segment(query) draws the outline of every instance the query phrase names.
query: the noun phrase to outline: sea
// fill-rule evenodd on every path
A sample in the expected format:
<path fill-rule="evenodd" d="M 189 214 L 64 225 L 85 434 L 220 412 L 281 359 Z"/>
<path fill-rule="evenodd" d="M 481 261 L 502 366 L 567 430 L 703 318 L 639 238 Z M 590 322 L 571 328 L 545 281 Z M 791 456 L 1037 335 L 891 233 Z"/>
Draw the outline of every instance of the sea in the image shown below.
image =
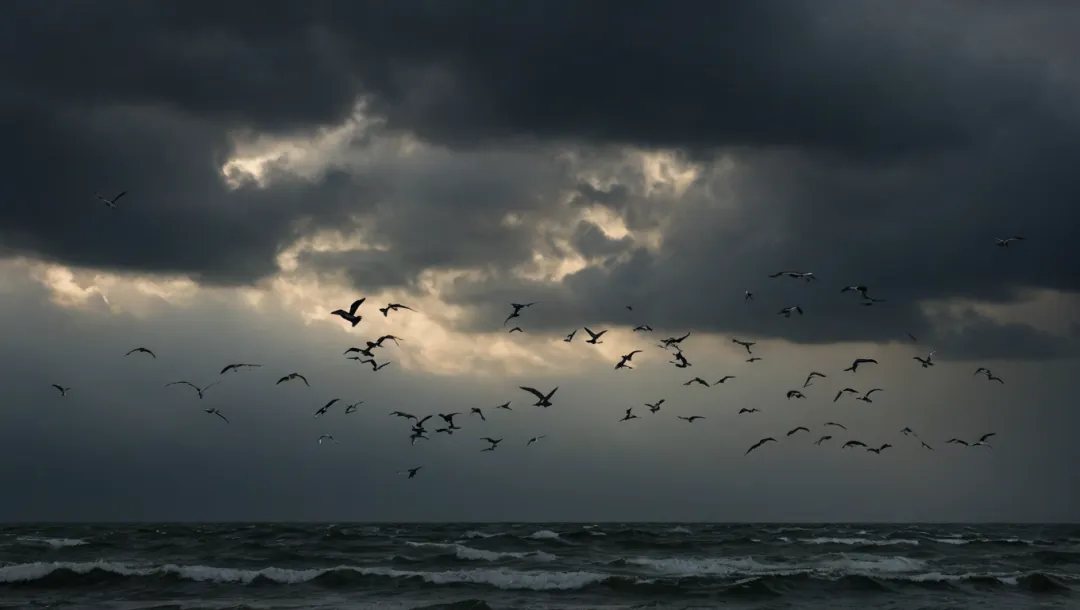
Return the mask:
<path fill-rule="evenodd" d="M 1080 525 L 886 525 L 566 523 L 534 524 L 258 524 L 0 525 L 0 608 L 208 610 L 319 609 L 666 609 L 715 608 L 746 609 L 977 609 L 1080 608 Z"/>

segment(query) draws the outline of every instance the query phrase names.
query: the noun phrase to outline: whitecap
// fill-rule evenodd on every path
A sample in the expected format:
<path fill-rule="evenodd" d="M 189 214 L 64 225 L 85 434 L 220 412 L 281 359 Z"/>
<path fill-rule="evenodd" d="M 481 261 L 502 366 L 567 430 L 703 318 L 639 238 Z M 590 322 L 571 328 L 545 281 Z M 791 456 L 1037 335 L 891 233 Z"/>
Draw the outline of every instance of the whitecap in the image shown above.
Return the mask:
<path fill-rule="evenodd" d="M 690 530 L 682 526 L 677 526 L 668 531 L 671 533 L 686 534 L 691 534 Z"/>
<path fill-rule="evenodd" d="M 800 543 L 817 545 L 826 544 L 833 544 L 859 546 L 882 546 L 905 545 L 918 545 L 920 541 L 913 539 L 900 539 L 878 540 L 862 538 L 846 538 L 824 537 L 816 538 L 799 538 Z"/>
<path fill-rule="evenodd" d="M 468 560 L 496 561 L 510 559 L 531 559 L 539 561 L 555 561 L 559 557 L 545 552 L 499 552 L 472 548 L 458 543 L 441 543 L 404 541 L 407 545 L 415 547 L 426 547 L 453 550 L 459 559 Z"/>
<path fill-rule="evenodd" d="M 64 548 L 77 546 L 81 546 L 87 544 L 86 540 L 71 538 L 52 538 L 27 536 L 16 538 L 16 541 L 26 544 L 48 546 L 52 548 Z"/>

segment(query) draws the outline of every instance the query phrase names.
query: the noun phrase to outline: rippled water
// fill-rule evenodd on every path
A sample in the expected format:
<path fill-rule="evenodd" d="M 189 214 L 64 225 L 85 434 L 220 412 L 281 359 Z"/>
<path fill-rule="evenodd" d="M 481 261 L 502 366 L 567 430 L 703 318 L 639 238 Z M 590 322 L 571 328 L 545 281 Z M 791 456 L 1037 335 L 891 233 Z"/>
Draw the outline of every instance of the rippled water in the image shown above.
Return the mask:
<path fill-rule="evenodd" d="M 504 524 L 455 524 L 303 525 L 282 524 L 14 526 L 0 528 L 0 607 L 9 608 L 223 609 L 300 608 L 705 608 L 1080 608 L 1080 526 L 842 525 Z"/>

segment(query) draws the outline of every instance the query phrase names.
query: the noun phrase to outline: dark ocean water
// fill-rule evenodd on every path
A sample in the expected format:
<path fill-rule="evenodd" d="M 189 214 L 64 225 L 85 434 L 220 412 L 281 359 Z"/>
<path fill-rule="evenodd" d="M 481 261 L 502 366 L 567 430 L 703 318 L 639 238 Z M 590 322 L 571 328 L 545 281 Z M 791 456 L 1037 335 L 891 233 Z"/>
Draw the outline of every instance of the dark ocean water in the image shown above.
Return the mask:
<path fill-rule="evenodd" d="M 49 525 L 0 527 L 0 608 L 189 609 L 396 608 L 721 608 L 798 609 L 1080 608 L 1080 526 L 830 525 L 517 524 L 167 525 Z"/>

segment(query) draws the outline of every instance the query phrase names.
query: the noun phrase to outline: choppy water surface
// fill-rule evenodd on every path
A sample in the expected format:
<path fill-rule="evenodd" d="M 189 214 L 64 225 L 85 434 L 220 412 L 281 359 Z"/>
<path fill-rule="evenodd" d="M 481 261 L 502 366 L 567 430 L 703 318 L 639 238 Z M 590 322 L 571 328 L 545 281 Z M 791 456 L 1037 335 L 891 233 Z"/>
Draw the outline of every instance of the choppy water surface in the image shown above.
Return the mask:
<path fill-rule="evenodd" d="M 497 608 L 868 608 L 893 609 L 970 608 L 1080 608 L 1080 526 L 840 525 L 505 524 L 299 525 L 281 524 L 167 525 L 53 525 L 0 527 L 0 608 L 226 609 L 350 608 Z"/>

